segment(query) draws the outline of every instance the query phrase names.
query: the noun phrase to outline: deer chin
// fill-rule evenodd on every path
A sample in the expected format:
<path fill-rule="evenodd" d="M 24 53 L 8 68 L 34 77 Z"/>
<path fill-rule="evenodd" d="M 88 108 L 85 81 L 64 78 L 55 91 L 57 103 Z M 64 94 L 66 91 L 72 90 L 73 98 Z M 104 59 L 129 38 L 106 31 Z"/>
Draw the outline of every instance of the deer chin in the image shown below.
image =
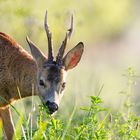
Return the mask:
<path fill-rule="evenodd" d="M 56 111 L 52 113 L 51 116 L 55 116 L 57 112 L 58 111 Z"/>
<path fill-rule="evenodd" d="M 46 110 L 47 114 L 49 114 L 51 116 L 55 116 L 55 115 L 57 112 L 58 111 L 52 112 L 47 109 Z"/>
<path fill-rule="evenodd" d="M 54 116 L 57 112 L 57 111 L 54 112 L 50 111 L 48 107 L 46 107 L 46 113 L 50 115 L 50 116 Z"/>

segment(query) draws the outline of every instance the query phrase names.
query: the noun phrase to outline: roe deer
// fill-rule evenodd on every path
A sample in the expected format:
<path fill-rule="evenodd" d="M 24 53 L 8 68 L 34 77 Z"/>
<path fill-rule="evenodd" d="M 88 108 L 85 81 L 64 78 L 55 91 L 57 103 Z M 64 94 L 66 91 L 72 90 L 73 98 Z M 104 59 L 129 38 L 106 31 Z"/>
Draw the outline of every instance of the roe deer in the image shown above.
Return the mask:
<path fill-rule="evenodd" d="M 47 106 L 51 115 L 58 110 L 59 104 L 62 97 L 63 93 L 66 83 L 66 72 L 70 69 L 74 68 L 80 60 L 82 55 L 84 46 L 82 42 L 79 43 L 72 49 L 63 57 L 64 53 L 67 43 L 68 38 L 70 38 L 73 28 L 73 17 L 71 17 L 71 26 L 69 30 L 68 30 L 57 55 L 56 60 L 54 60 L 53 54 L 52 37 L 48 27 L 47 18 L 47 13 L 46 11 L 44 25 L 47 36 L 48 42 L 48 57 L 45 56 L 35 45 L 28 37 L 26 38 L 30 48 L 32 56 L 26 51 L 13 39 L 4 33 L 0 32 L 0 117 L 2 120 L 3 126 L 7 139 L 11 140 L 14 134 L 14 129 L 9 108 L 10 103 L 15 100 L 20 99 L 17 87 L 20 91 L 21 97 L 23 98 L 28 96 L 32 96 L 32 85 L 34 85 L 34 95 L 38 95 L 43 103 L 43 104 Z"/>

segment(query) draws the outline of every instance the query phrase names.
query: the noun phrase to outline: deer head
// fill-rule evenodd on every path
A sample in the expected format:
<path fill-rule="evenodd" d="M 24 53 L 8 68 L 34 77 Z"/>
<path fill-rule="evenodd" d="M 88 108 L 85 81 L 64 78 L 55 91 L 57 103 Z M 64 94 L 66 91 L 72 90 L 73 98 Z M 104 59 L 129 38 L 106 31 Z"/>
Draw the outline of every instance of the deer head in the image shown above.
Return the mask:
<path fill-rule="evenodd" d="M 77 65 L 81 58 L 83 51 L 84 46 L 82 42 L 79 43 L 64 56 L 65 49 L 67 44 L 67 42 L 71 35 L 73 30 L 73 15 L 71 18 L 71 26 L 68 30 L 65 37 L 64 41 L 63 41 L 55 60 L 54 61 L 53 50 L 52 39 L 52 35 L 49 29 L 47 19 L 47 11 L 46 11 L 44 24 L 47 37 L 48 41 L 48 57 L 45 56 L 36 46 L 28 37 L 26 38 L 28 43 L 30 47 L 31 53 L 35 60 L 36 60 L 38 68 L 37 77 L 37 86 L 39 91 L 39 95 L 45 105 L 48 107 L 50 114 L 52 114 L 57 111 L 60 103 L 60 101 L 63 95 L 66 84 L 66 75 L 67 71 L 73 68 Z"/>

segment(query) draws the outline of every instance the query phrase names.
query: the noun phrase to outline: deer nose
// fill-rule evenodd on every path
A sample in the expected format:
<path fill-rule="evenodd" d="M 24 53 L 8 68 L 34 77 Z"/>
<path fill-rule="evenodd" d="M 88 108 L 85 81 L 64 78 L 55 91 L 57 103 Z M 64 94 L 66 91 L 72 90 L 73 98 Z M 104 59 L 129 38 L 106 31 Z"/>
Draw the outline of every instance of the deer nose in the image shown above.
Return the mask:
<path fill-rule="evenodd" d="M 58 110 L 58 105 L 54 102 L 47 101 L 46 104 L 46 105 L 48 108 L 51 114 Z"/>

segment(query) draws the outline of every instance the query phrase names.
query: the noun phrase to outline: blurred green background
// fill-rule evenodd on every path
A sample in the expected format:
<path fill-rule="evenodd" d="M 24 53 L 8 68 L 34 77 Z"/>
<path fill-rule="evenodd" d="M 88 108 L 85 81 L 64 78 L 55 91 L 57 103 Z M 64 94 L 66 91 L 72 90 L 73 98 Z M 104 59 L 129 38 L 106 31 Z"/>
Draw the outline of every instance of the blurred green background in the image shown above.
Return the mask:
<path fill-rule="evenodd" d="M 90 95 L 98 95 L 98 94 L 102 88 L 100 95 L 104 100 L 105 105 L 115 109 L 119 107 L 123 99 L 119 93 L 127 87 L 127 81 L 122 75 L 128 67 L 133 67 L 138 75 L 140 69 L 139 65 L 140 55 L 139 56 L 140 48 L 140 29 L 139 0 L 80 0 L 82 1 L 76 0 L 38 0 L 0 0 L 0 31 L 4 32 L 15 38 L 17 42 L 21 45 L 29 52 L 29 48 L 26 42 L 25 37 L 28 35 L 35 44 L 46 54 L 47 50 L 47 41 L 44 29 L 44 17 L 46 9 L 48 10 L 48 17 L 50 29 L 52 31 L 54 48 L 56 53 L 64 37 L 69 24 L 70 15 L 74 14 L 74 32 L 70 41 L 67 47 L 67 50 L 75 46 L 78 42 L 83 41 L 85 45 L 85 50 L 84 55 L 79 65 L 68 73 L 67 86 L 64 97 L 61 102 L 60 113 L 67 114 L 71 113 L 73 106 L 77 105 L 77 109 L 84 105 L 88 104 Z M 138 78 L 133 90 L 134 94 L 134 99 L 137 103 L 139 99 L 139 90 L 140 80 Z M 34 98 L 34 102 L 39 102 L 38 98 Z M 30 103 L 29 100 L 26 100 L 27 107 Z M 19 107 L 21 102 L 16 103 L 17 108 Z"/>

